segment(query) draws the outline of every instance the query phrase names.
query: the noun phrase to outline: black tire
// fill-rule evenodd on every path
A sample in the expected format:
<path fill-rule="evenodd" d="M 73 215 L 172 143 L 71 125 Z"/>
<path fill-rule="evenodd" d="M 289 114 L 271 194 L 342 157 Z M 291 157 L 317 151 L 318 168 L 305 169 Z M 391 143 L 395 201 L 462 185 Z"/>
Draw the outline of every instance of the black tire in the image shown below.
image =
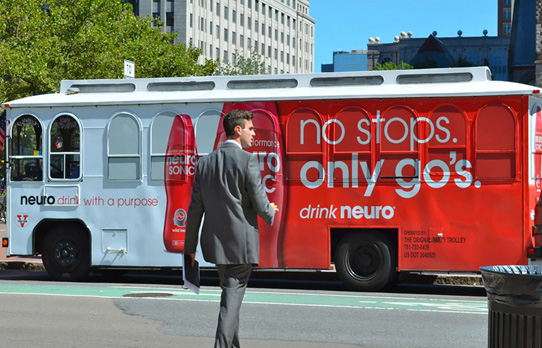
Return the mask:
<path fill-rule="evenodd" d="M 46 235 L 42 255 L 43 263 L 47 271 L 52 278 L 56 280 L 63 280 L 76 281 L 84 279 L 90 273 L 90 263 L 89 240 L 86 234 L 80 229 L 76 227 L 66 226 L 61 226 L 53 230 Z"/>
<path fill-rule="evenodd" d="M 397 256 L 396 247 L 391 243 L 387 237 L 377 232 L 353 232 L 344 236 L 340 241 L 335 254 L 335 264 L 339 277 L 345 284 L 347 288 L 359 291 L 377 291 L 382 289 L 389 285 L 396 278 Z"/>

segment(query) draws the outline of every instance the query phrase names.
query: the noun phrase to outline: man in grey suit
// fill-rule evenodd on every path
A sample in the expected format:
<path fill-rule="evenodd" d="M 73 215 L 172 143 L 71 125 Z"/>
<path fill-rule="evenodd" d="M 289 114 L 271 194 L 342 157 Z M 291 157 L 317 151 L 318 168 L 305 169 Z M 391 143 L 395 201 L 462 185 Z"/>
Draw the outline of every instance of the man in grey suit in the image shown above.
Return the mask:
<path fill-rule="evenodd" d="M 204 260 L 216 264 L 219 274 L 222 293 L 215 343 L 215 348 L 240 347 L 238 333 L 240 308 L 253 266 L 259 264 L 259 245 L 258 214 L 267 223 L 272 225 L 277 207 L 268 200 L 263 187 L 257 157 L 243 149 L 251 146 L 255 135 L 253 123 L 253 114 L 248 111 L 234 110 L 223 117 L 223 127 L 228 139 L 222 146 L 199 161 L 192 193 L 192 199 L 189 207 L 186 227 L 185 252 L 194 261 L 200 225 L 204 213 L 205 215 L 201 237 L 201 244 Z"/>

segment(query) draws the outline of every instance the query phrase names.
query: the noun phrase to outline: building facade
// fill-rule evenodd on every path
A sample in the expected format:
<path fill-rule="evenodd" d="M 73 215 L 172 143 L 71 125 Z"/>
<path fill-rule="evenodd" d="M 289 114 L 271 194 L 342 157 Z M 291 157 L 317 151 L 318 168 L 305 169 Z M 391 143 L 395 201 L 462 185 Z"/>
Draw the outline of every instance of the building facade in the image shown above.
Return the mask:
<path fill-rule="evenodd" d="M 378 60 L 379 51 L 357 50 L 352 50 L 351 52 L 343 51 L 339 51 L 333 52 L 333 64 L 321 64 L 321 72 L 335 72 L 358 71 L 367 71 L 374 70 L 374 66 Z"/>
<path fill-rule="evenodd" d="M 509 36 L 511 32 L 512 28 L 512 18 L 513 4 L 514 0 L 498 0 L 498 36 Z"/>
<path fill-rule="evenodd" d="M 508 56 L 510 36 L 487 36 L 487 31 L 484 31 L 483 36 L 475 37 L 463 37 L 459 30 L 457 37 L 448 37 L 438 38 L 436 31 L 428 38 L 414 38 L 403 36 L 396 40 L 396 42 L 383 44 L 377 43 L 368 43 L 368 50 L 381 52 L 377 63 L 384 63 L 390 61 L 398 64 L 402 61 L 410 64 L 415 63 L 417 56 L 423 48 L 432 51 L 432 57 L 438 61 L 442 61 L 439 56 L 445 53 L 449 57 L 450 63 L 447 68 L 461 62 L 477 66 L 489 66 L 495 80 L 508 80 Z M 430 47 L 424 47 L 425 44 Z"/>
<path fill-rule="evenodd" d="M 160 28 L 165 32 L 178 32 L 177 42 L 200 48 L 202 52 L 201 63 L 206 59 L 219 59 L 224 62 L 235 63 L 240 54 L 246 58 L 254 51 L 264 57 L 266 67 L 269 73 L 307 73 L 314 72 L 314 34 L 315 20 L 309 16 L 309 0 L 131 0 L 135 13 L 141 17 L 151 16 L 160 20 L 164 25 Z"/>
<path fill-rule="evenodd" d="M 374 70 L 375 65 L 392 62 L 398 65 L 402 62 L 410 64 L 418 68 L 437 67 L 441 68 L 469 64 L 476 66 L 489 66 L 494 79 L 506 81 L 509 77 L 508 66 L 509 36 L 487 36 L 486 30 L 481 37 L 463 37 L 459 30 L 457 37 L 438 38 L 436 32 L 425 38 L 414 38 L 411 33 L 403 33 L 395 38 L 395 43 L 382 43 L 378 40 L 370 39 L 366 50 L 358 50 L 350 52 L 333 52 L 333 64 L 322 64 L 322 72 L 343 71 L 353 71 Z"/>

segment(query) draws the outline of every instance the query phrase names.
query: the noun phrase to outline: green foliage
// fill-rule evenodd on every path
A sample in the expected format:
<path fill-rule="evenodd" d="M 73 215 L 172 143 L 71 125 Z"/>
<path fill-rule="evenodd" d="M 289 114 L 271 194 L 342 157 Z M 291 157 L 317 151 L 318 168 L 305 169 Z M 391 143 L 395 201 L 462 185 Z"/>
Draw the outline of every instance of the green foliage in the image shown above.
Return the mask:
<path fill-rule="evenodd" d="M 414 69 L 412 68 L 414 67 L 409 64 L 402 61 L 398 65 L 390 61 L 388 61 L 383 64 L 377 63 L 375 69 L 376 70 L 401 70 Z"/>
<path fill-rule="evenodd" d="M 463 57 L 460 57 L 454 62 L 453 67 L 470 67 L 474 66 L 474 64 L 467 60 L 467 59 Z"/>
<path fill-rule="evenodd" d="M 153 27 L 151 18 L 141 18 L 134 16 L 130 5 L 118 0 L 1 0 L 0 5 L 0 85 L 0 103 L 24 96 L 56 92 L 62 79 L 122 78 L 124 58 L 136 63 L 136 77 L 200 76 L 212 74 L 217 66 L 216 62 L 207 60 L 204 65 L 197 64 L 201 50 L 174 43 L 176 33 L 165 34 Z"/>
<path fill-rule="evenodd" d="M 438 64 L 436 60 L 429 55 L 425 55 L 423 61 L 419 62 L 416 62 L 414 65 L 416 69 L 422 69 L 433 68 L 437 68 L 438 66 Z"/>
<path fill-rule="evenodd" d="M 267 74 L 264 57 L 256 51 L 251 51 L 249 57 L 244 57 L 242 53 L 236 50 L 234 55 L 237 57 L 236 61 L 232 64 L 229 62 L 225 62 L 218 66 L 213 75 L 250 75 Z"/>

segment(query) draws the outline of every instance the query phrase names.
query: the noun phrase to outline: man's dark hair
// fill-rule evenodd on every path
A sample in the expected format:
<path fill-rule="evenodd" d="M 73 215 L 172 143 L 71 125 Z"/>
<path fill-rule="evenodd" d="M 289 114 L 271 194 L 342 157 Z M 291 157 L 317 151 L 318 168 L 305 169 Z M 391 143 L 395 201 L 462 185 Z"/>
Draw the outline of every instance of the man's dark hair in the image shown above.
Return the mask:
<path fill-rule="evenodd" d="M 241 128 L 244 128 L 246 121 L 252 120 L 254 116 L 252 112 L 246 110 L 242 110 L 234 109 L 224 116 L 223 123 L 223 127 L 227 137 L 234 135 L 234 131 L 236 126 L 241 126 Z"/>

